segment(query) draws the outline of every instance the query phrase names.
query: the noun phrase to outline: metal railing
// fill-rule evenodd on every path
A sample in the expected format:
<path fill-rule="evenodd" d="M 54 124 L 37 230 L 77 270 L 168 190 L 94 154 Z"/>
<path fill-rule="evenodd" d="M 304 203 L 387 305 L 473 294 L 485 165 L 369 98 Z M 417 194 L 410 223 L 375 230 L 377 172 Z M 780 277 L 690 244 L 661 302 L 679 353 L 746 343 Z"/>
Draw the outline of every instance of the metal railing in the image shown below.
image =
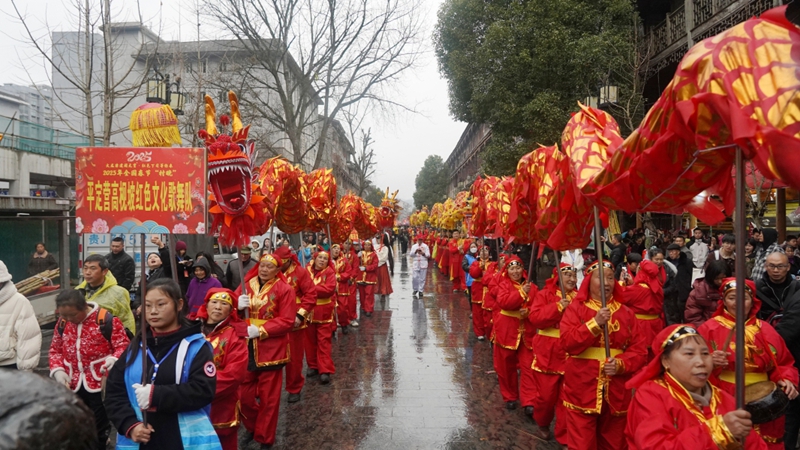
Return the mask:
<path fill-rule="evenodd" d="M 5 116 L 0 116 L 0 133 L 2 137 L 0 141 L 0 147 L 75 161 L 75 148 L 90 145 L 87 137 L 68 132 L 53 129 L 53 128 Z"/>

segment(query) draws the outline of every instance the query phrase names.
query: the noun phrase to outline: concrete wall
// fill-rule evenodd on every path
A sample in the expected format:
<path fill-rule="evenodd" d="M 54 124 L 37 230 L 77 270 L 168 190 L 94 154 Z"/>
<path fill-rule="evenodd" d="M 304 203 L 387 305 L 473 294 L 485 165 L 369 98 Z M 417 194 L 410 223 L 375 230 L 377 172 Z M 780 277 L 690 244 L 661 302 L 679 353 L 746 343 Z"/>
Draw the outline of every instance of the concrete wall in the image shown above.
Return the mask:
<path fill-rule="evenodd" d="M 0 147 L 0 180 L 10 181 L 9 194 L 13 196 L 28 196 L 30 187 L 30 174 L 37 174 L 61 178 L 72 185 L 74 178 L 74 162 L 69 160 L 44 156 L 32 153 L 20 152 Z"/>

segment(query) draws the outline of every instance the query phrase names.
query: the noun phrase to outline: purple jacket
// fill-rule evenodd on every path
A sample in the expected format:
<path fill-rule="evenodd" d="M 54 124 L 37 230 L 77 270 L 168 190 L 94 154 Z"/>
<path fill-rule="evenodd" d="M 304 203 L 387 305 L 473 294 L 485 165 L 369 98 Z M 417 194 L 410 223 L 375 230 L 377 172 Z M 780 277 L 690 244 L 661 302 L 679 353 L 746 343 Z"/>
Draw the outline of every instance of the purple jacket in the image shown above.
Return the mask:
<path fill-rule="evenodd" d="M 209 264 L 202 258 L 194 262 L 194 268 L 199 267 L 205 269 L 206 275 L 202 280 L 195 277 L 191 279 L 186 295 L 189 308 L 189 316 L 193 316 L 204 303 L 205 296 L 209 289 L 214 288 L 221 288 L 222 286 L 219 280 L 211 276 L 212 273 Z"/>

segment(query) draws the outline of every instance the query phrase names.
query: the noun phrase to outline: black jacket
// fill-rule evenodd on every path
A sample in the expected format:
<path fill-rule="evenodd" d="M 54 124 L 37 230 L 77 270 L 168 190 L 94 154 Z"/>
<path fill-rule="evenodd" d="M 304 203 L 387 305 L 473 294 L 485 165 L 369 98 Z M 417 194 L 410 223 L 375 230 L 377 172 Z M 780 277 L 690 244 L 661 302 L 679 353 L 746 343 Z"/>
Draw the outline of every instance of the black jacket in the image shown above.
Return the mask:
<path fill-rule="evenodd" d="M 133 285 L 135 277 L 135 263 L 132 257 L 125 251 L 121 251 L 119 254 L 109 253 L 105 257 L 109 264 L 109 270 L 117 281 L 117 284 L 127 290 L 130 291 Z"/>
<path fill-rule="evenodd" d="M 770 281 L 768 274 L 765 273 L 756 283 L 757 297 L 762 303 L 758 316 L 761 320 L 770 320 L 774 314 L 782 314 L 786 307 L 786 304 L 792 297 L 800 295 L 800 281 L 793 280 L 788 274 L 784 283 L 776 284 Z"/>
<path fill-rule="evenodd" d="M 32 276 L 48 270 L 54 270 L 59 267 L 58 263 L 52 253 L 48 253 L 46 257 L 42 258 L 32 257 L 28 265 L 28 274 Z"/>
<path fill-rule="evenodd" d="M 205 372 L 206 364 L 213 364 L 213 352 L 205 345 L 198 353 L 190 366 L 189 379 L 186 383 L 176 384 L 175 376 L 177 348 L 160 364 L 152 395 L 151 408 L 156 411 L 148 411 L 148 423 L 152 424 L 155 430 L 148 444 L 141 444 L 140 449 L 145 450 L 166 449 L 183 450 L 177 413 L 198 410 L 210 404 L 214 397 L 216 386 L 215 374 L 210 376 Z M 105 408 L 111 422 L 121 434 L 126 434 L 139 421 L 128 397 L 125 384 L 124 373 L 129 350 L 138 348 L 134 340 L 109 373 L 106 388 Z M 201 333 L 201 324 L 197 322 L 189 325 L 184 325 L 176 332 L 156 338 L 152 337 L 148 329 L 147 344 L 154 357 L 159 360 L 169 353 L 173 346 L 189 335 Z M 148 381 L 152 375 L 154 364 L 148 360 Z"/>
<path fill-rule="evenodd" d="M 693 264 L 685 252 L 680 252 L 679 258 L 674 260 L 668 258 L 667 260 L 677 268 L 677 274 L 675 278 L 677 293 L 677 297 L 680 302 L 686 302 L 692 287 Z"/>
<path fill-rule="evenodd" d="M 177 265 L 177 280 L 181 288 L 184 295 L 185 295 L 187 289 L 193 272 L 191 265 L 180 264 L 177 254 L 174 261 Z M 159 255 L 162 261 L 162 268 L 167 278 L 172 278 L 171 259 L 170 260 L 169 248 L 165 245 L 163 248 L 159 248 Z M 189 258 L 184 258 L 185 262 L 187 260 L 191 262 Z"/>

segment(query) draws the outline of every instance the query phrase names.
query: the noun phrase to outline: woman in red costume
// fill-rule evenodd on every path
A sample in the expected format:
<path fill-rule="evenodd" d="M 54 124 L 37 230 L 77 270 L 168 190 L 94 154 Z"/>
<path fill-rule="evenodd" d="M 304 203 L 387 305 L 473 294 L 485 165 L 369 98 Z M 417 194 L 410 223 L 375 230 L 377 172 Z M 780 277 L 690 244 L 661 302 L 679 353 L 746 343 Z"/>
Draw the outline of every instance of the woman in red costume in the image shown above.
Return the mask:
<path fill-rule="evenodd" d="M 460 238 L 460 232 L 456 230 L 457 231 L 453 231 L 452 239 L 448 243 L 447 250 L 449 254 L 449 266 L 448 273 L 453 285 L 453 292 L 464 292 L 466 288 L 464 282 L 464 273 L 461 265 L 464 252 L 463 246 L 464 244 L 464 240 Z"/>
<path fill-rule="evenodd" d="M 239 389 L 247 374 L 247 324 L 238 318 L 237 307 L 238 302 L 233 292 L 223 288 L 211 288 L 206 294 L 204 301 L 194 317 L 202 323 L 202 332 L 213 349 L 213 360 L 216 367 L 216 389 L 210 412 L 210 417 L 221 444 L 223 450 L 237 450 L 238 438 L 237 434 L 240 422 L 239 411 Z"/>
<path fill-rule="evenodd" d="M 662 287 L 666 279 L 665 270 L 649 260 L 643 260 L 639 267 L 633 283 L 624 290 L 624 295 L 618 300 L 634 312 L 639 323 L 639 328 L 644 335 L 648 347 L 655 337 L 665 326 L 663 315 L 664 295 Z M 653 350 L 648 348 L 648 361 L 653 358 Z"/>
<path fill-rule="evenodd" d="M 389 268 L 391 263 L 390 258 L 392 257 L 390 239 L 388 233 L 384 232 L 379 235 L 376 251 L 375 252 L 378 257 L 378 261 L 376 293 L 381 296 L 381 300 L 385 300 L 385 296 L 389 295 L 393 293 Z"/>
<path fill-rule="evenodd" d="M 449 233 L 445 231 L 439 241 L 439 251 L 440 255 L 439 266 L 440 272 L 444 275 L 448 276 L 449 280 L 450 266 L 450 253 L 448 247 L 450 239 L 448 235 Z"/>
<path fill-rule="evenodd" d="M 627 388 L 636 390 L 627 417 L 626 437 L 629 450 L 649 450 L 653 449 L 674 450 L 730 450 L 742 448 L 737 439 L 746 438 L 744 449 L 749 450 L 763 450 L 767 448 L 764 442 L 752 433 L 752 424 L 749 412 L 736 409 L 734 397 L 707 382 L 713 369 L 712 357 L 704 338 L 690 325 L 674 324 L 659 332 L 651 344 L 655 357 L 626 384 Z"/>
<path fill-rule="evenodd" d="M 361 252 L 359 263 L 359 273 L 356 278 L 358 286 L 358 291 L 361 303 L 362 310 L 367 317 L 371 317 L 374 310 L 374 305 L 375 301 L 374 294 L 374 290 L 377 280 L 378 259 L 377 255 L 373 250 L 371 240 L 365 240 L 363 244 L 363 249 Z"/>
<path fill-rule="evenodd" d="M 336 272 L 330 261 L 330 254 L 325 251 L 319 251 L 314 256 L 307 269 L 315 285 L 316 291 L 316 302 L 313 313 L 309 317 L 310 325 L 307 332 L 306 347 L 306 357 L 309 371 L 312 375 L 316 372 L 320 374 L 320 384 L 330 384 L 330 375 L 336 372 L 332 357 L 332 338 L 337 326 L 334 318 L 336 305 L 334 297 L 336 293 Z"/>
<path fill-rule="evenodd" d="M 495 343 L 494 324 L 496 320 L 496 315 L 500 310 L 496 303 L 496 299 L 498 292 L 498 287 L 499 275 L 504 269 L 508 255 L 501 253 L 497 262 L 490 263 L 483 277 L 484 289 L 484 301 L 482 307 L 484 314 L 484 321 L 487 325 L 487 334 L 490 338 L 490 342 Z"/>
<path fill-rule="evenodd" d="M 792 399 L 797 397 L 798 370 L 794 365 L 794 359 L 786 346 L 784 341 L 771 325 L 756 318 L 762 302 L 754 296 L 756 288 L 752 281 L 746 279 L 744 299 L 747 318 L 745 325 L 745 386 L 764 381 L 774 381 Z M 713 384 L 731 395 L 735 395 L 735 355 L 732 335 L 735 322 L 736 296 L 736 278 L 725 278 L 720 288 L 722 300 L 712 318 L 701 326 L 698 331 L 705 338 L 712 350 L 714 369 L 710 379 Z M 772 450 L 784 449 L 783 443 L 785 416 L 754 428 Z"/>
<path fill-rule="evenodd" d="M 360 259 L 354 247 L 359 242 L 352 243 L 348 240 L 343 245 L 342 252 L 342 256 L 346 258 L 350 266 L 350 278 L 348 282 L 349 289 L 348 306 L 347 316 L 350 326 L 355 327 L 359 326 L 357 319 L 358 312 L 357 285 L 356 280 L 362 275 L 359 269 Z"/>
<path fill-rule="evenodd" d="M 343 334 L 348 334 L 348 326 L 350 323 L 349 313 L 350 307 L 349 303 L 350 293 L 350 282 L 352 275 L 352 263 L 342 252 L 342 247 L 338 244 L 333 244 L 330 249 L 330 254 L 336 275 L 336 306 L 338 317 L 338 325 L 341 326 Z"/>
<path fill-rule="evenodd" d="M 585 279 L 576 298 L 564 312 L 560 326 L 560 337 L 563 348 L 569 356 L 566 362 L 562 395 L 566 412 L 567 440 L 570 450 L 616 450 L 625 448 L 625 417 L 631 397 L 631 390 L 625 388 L 625 384 L 635 372 L 644 365 L 647 355 L 645 342 L 634 313 L 618 301 L 623 295 L 621 286 L 615 282 L 613 265 L 605 261 L 595 261 L 585 270 L 589 280 Z M 608 328 L 610 357 L 606 359 L 603 326 Z M 601 275 L 605 282 L 606 308 L 601 307 Z"/>
<path fill-rule="evenodd" d="M 283 262 L 280 257 L 270 254 L 265 254 L 257 265 L 245 277 L 246 294 L 238 297 L 238 309 L 249 309 L 248 344 L 248 366 L 245 379 L 240 389 L 242 420 L 249 435 L 261 444 L 274 445 L 279 413 L 283 368 L 290 361 L 289 344 L 289 336 L 295 324 L 297 309 L 294 290 L 287 282 L 280 269 Z"/>
<path fill-rule="evenodd" d="M 473 328 L 478 340 L 484 340 L 487 335 L 485 317 L 483 307 L 485 292 L 483 281 L 483 277 L 490 263 L 491 265 L 489 248 L 485 246 L 481 248 L 479 256 L 472 264 L 469 269 L 469 275 L 473 278 L 471 304 Z"/>
<path fill-rule="evenodd" d="M 494 364 L 498 377 L 501 393 L 507 409 L 516 409 L 519 405 L 519 399 L 525 400 L 534 397 L 532 377 L 527 377 L 522 363 L 527 357 L 525 352 L 533 352 L 525 346 L 524 337 L 527 319 L 530 309 L 532 298 L 537 292 L 537 288 L 528 282 L 520 259 L 516 256 L 512 256 L 499 276 L 497 300 L 497 306 L 500 310 L 496 317 L 494 328 L 495 341 L 494 356 Z M 533 356 L 529 358 L 527 371 L 532 372 L 530 366 Z M 518 367 L 520 371 L 520 381 L 517 377 Z M 522 406 L 532 406 L 532 399 L 529 403 Z"/>
<path fill-rule="evenodd" d="M 559 270 L 554 269 L 552 277 L 546 281 L 544 289 L 538 292 L 534 298 L 529 319 L 531 328 L 537 329 L 537 335 L 533 338 L 534 358 L 532 363 L 533 377 L 536 394 L 533 405 L 533 418 L 539 428 L 533 434 L 542 439 L 549 440 L 552 436 L 549 429 L 554 417 L 558 417 L 556 421 L 556 439 L 561 445 L 566 445 L 565 410 L 560 396 L 566 358 L 566 354 L 560 344 L 560 324 L 563 313 L 576 296 L 577 274 L 573 266 L 561 262 Z M 566 298 L 562 294 L 558 280 L 558 276 L 562 277 Z"/>

